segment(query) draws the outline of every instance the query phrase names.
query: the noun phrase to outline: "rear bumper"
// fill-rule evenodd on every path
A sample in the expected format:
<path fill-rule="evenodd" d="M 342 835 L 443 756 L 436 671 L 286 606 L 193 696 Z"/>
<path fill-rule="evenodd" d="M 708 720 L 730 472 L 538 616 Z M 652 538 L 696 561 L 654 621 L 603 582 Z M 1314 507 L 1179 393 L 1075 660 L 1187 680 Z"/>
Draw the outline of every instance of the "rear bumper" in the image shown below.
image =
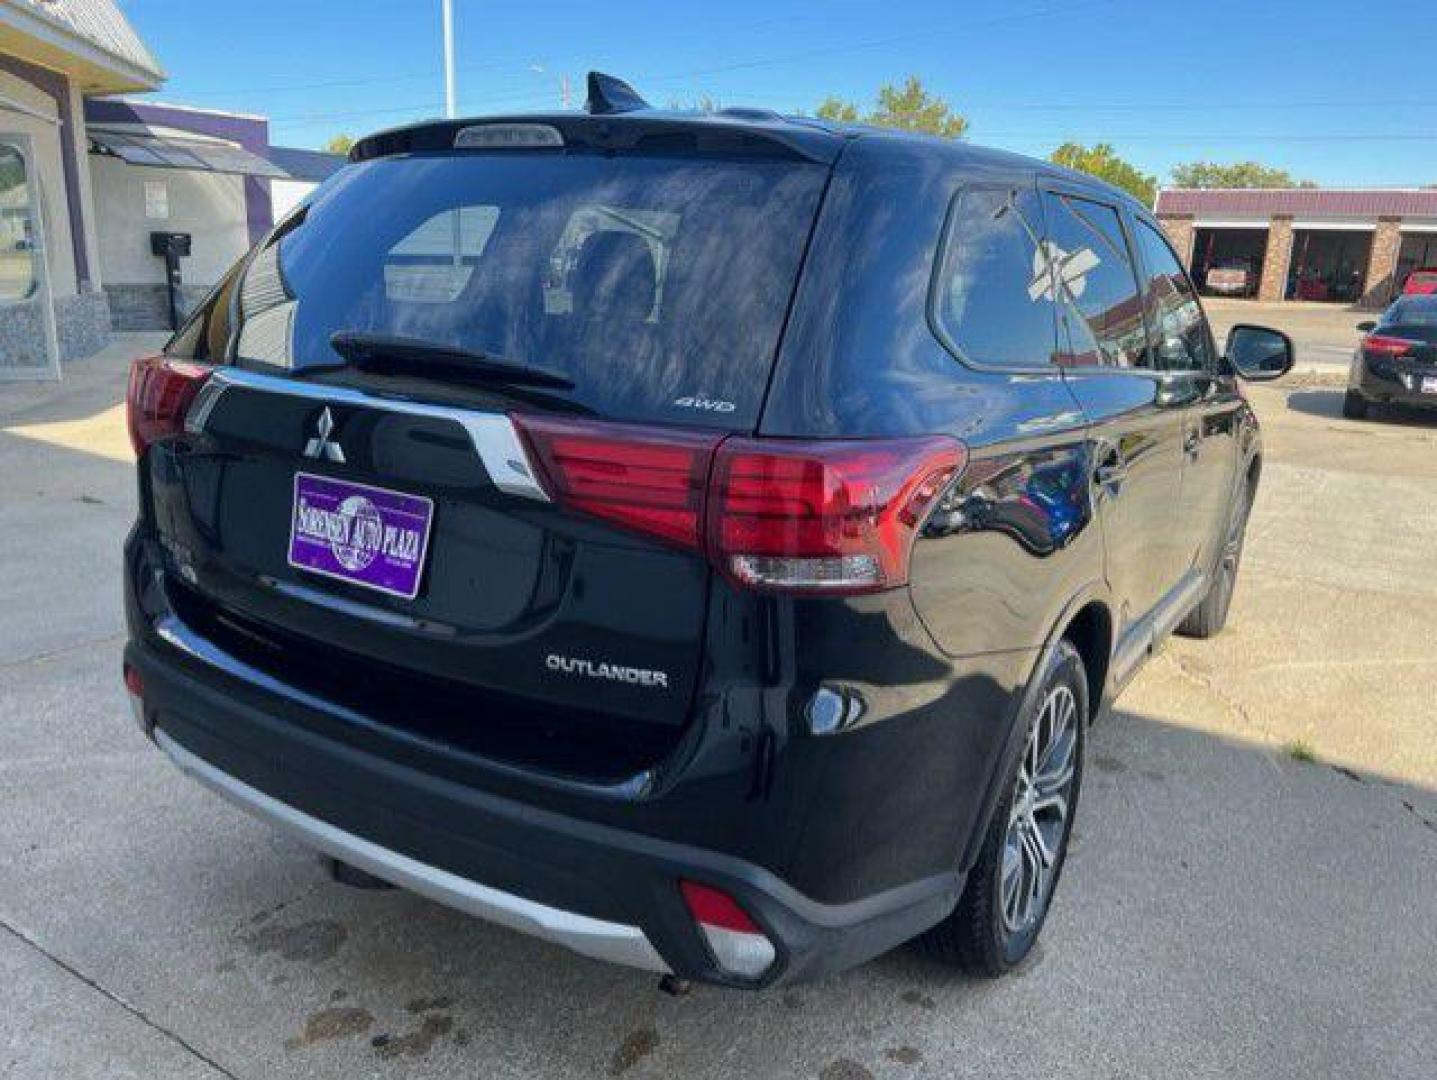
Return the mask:
<path fill-rule="evenodd" d="M 589 917 L 540 904 L 475 882 L 419 861 L 345 831 L 275 799 L 220 770 L 184 748 L 162 729 L 153 731 L 154 740 L 180 770 L 240 808 L 322 852 L 438 902 L 495 923 L 561 945 L 593 958 L 658 972 L 669 970 L 640 928 Z"/>
<path fill-rule="evenodd" d="M 879 955 L 934 924 L 951 910 L 962 888 L 962 874 L 948 872 L 839 905 L 809 899 L 769 870 L 729 855 L 565 815 L 427 773 L 319 734 L 288 716 L 294 701 L 227 669 L 222 652 L 179 648 L 153 635 L 140 635 L 127 645 L 125 659 L 144 680 L 142 726 L 180 768 L 225 798 L 326 853 L 450 906 L 603 960 L 726 985 L 761 986 L 820 977 Z M 772 940 L 777 955 L 773 966 L 755 983 L 731 977 L 718 967 L 682 901 L 678 883 L 682 878 L 713 885 L 735 897 Z"/>
<path fill-rule="evenodd" d="M 1437 372 L 1428 364 L 1415 365 L 1391 360 L 1380 361 L 1359 359 L 1355 365 L 1351 387 L 1368 401 L 1399 404 L 1422 408 L 1437 409 L 1437 394 L 1421 392 L 1422 379 L 1437 376 Z"/>

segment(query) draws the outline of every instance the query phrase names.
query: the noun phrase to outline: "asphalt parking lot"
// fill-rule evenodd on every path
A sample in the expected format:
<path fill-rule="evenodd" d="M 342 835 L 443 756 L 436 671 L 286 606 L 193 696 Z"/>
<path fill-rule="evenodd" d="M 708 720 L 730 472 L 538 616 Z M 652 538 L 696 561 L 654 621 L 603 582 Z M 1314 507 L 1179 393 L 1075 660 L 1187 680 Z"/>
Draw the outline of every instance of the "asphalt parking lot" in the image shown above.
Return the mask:
<path fill-rule="evenodd" d="M 174 771 L 132 726 L 120 686 L 119 547 L 133 513 L 133 478 L 119 404 L 129 339 L 102 357 L 70 366 L 62 387 L 0 387 L 0 890 L 0 1078 L 38 1078 L 673 1077 L 788 1076 L 851 1080 L 873 1077 L 1424 1077 L 1437 1073 L 1437 753 L 1432 704 L 1437 678 L 1437 417 L 1401 415 L 1356 424 L 1339 418 L 1340 389 L 1310 375 L 1250 393 L 1266 427 L 1267 461 L 1229 631 L 1212 643 L 1173 641 L 1094 732 L 1072 856 L 1038 955 L 1014 977 L 994 984 L 963 980 L 906 949 L 823 983 L 758 996 L 701 988 L 680 999 L 657 993 L 654 978 L 579 958 L 398 892 L 360 892 L 330 883 L 311 854 L 224 805 Z"/>

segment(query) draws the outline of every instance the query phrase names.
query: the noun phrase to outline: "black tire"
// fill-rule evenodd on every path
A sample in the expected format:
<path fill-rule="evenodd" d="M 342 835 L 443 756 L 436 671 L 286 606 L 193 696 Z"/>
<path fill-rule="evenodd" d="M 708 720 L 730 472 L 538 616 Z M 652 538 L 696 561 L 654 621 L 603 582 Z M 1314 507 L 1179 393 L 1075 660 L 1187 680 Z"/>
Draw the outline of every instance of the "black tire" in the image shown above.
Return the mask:
<path fill-rule="evenodd" d="M 1246 528 L 1254 495 L 1253 486 L 1249 483 L 1244 486 L 1230 519 L 1222 553 L 1212 583 L 1203 599 L 1184 619 L 1175 630 L 1178 635 L 1198 639 L 1207 639 L 1216 635 L 1225 627 L 1240 567 Z"/>
<path fill-rule="evenodd" d="M 1350 419 L 1366 419 L 1370 412 L 1370 404 L 1359 392 L 1349 389 L 1344 396 L 1342 408 L 1343 416 Z"/>
<path fill-rule="evenodd" d="M 1045 657 L 1035 679 L 1036 686 L 1019 721 L 1023 729 L 1016 754 L 1006 764 L 1002 793 L 983 839 L 982 846 L 954 912 L 919 939 L 927 954 L 976 975 L 995 978 L 1013 969 L 1027 957 L 1042 930 L 1062 870 L 1081 787 L 1085 741 L 1089 717 L 1088 690 L 1083 660 L 1070 642 L 1063 640 Z M 1066 790 L 1066 811 L 1060 825 L 1049 830 L 1057 840 L 1031 922 L 1014 929 L 1005 916 L 1005 867 L 1015 859 L 1023 863 L 1023 851 L 1035 850 L 1011 844 L 1021 786 L 1020 775 L 1030 770 L 1034 733 L 1050 700 L 1072 701 L 1071 779 Z M 1027 879 L 1019 877 L 1018 888 Z"/>

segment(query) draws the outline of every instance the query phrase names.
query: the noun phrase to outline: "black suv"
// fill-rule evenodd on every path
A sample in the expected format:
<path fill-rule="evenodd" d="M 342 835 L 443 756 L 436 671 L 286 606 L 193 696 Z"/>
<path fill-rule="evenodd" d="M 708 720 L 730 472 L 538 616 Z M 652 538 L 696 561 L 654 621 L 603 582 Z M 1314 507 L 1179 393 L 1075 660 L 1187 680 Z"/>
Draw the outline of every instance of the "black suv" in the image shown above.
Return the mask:
<path fill-rule="evenodd" d="M 607 960 L 734 986 L 767 986 L 855 965 L 922 933 L 936 953 L 992 975 L 1012 967 L 1031 949 L 1052 899 L 1080 790 L 1086 727 L 1169 631 L 1212 635 L 1226 616 L 1260 464 L 1258 428 L 1234 376 L 1275 377 L 1291 364 L 1291 343 L 1275 332 L 1239 327 L 1220 356 L 1187 276 L 1148 211 L 1114 188 L 1044 163 L 951 142 L 743 110 L 694 117 L 651 110 L 622 82 L 592 76 L 587 113 L 428 123 L 364 138 L 343 168 L 232 270 L 159 355 L 136 362 L 128 391 L 141 514 L 126 547 L 127 681 L 142 729 L 188 774 L 339 861 L 483 917 Z"/>

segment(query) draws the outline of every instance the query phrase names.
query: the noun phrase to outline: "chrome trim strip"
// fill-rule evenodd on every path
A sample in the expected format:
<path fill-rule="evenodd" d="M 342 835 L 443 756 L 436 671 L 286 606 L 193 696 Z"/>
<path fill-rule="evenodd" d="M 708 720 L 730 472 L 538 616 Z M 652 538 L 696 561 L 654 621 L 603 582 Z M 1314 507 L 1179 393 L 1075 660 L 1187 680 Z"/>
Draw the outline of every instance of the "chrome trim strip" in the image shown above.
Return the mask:
<path fill-rule="evenodd" d="M 596 959 L 660 973 L 670 970 L 639 927 L 603 920 L 555 908 L 475 882 L 381 846 L 307 814 L 236 779 L 182 747 L 162 729 L 156 727 L 153 738 L 181 771 L 243 810 L 315 848 L 378 877 L 456 909 L 516 931 L 534 936 Z"/>
<path fill-rule="evenodd" d="M 187 416 L 186 427 L 193 435 L 202 431 L 220 397 L 232 387 L 381 411 L 450 421 L 463 427 L 490 478 L 502 492 L 542 502 L 550 501 L 538 480 L 538 475 L 510 418 L 506 414 L 482 412 L 403 399 L 376 396 L 353 388 L 312 383 L 235 368 L 220 368 L 206 382 Z"/>

